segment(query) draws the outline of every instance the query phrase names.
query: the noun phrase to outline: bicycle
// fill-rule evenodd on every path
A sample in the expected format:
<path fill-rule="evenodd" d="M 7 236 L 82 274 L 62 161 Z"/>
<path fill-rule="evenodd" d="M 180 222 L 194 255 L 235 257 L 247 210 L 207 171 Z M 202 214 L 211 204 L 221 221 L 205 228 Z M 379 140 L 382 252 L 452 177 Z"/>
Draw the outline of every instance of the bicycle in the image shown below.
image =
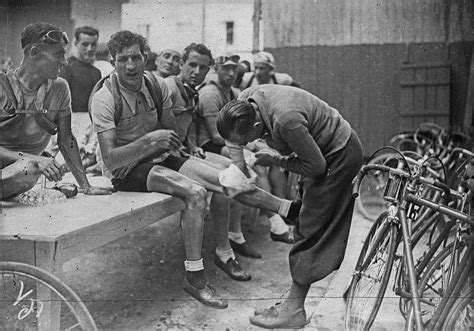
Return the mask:
<path fill-rule="evenodd" d="M 85 305 L 74 291 L 55 276 L 41 269 L 31 265 L 14 262 L 0 262 L 0 314 L 3 318 L 0 322 L 0 329 L 7 330 L 97 330 L 97 327 L 90 313 Z M 56 313 L 60 316 L 57 326 L 49 316 Z"/>
<path fill-rule="evenodd" d="M 470 218 L 450 208 L 431 201 L 420 196 L 420 187 L 429 186 L 447 194 L 453 193 L 446 185 L 436 180 L 422 177 L 418 168 L 412 172 L 409 167 L 403 170 L 403 163 L 399 162 L 396 169 L 385 165 L 369 164 L 362 167 L 354 182 L 353 192 L 356 197 L 360 182 L 366 172 L 373 170 L 385 172 L 388 176 L 383 197 L 389 204 L 386 212 L 382 213 L 374 223 L 363 246 L 348 290 L 345 321 L 347 329 L 358 328 L 368 330 L 374 321 L 383 299 L 387 287 L 394 262 L 396 258 L 396 251 L 399 243 L 403 241 L 403 260 L 407 268 L 408 297 L 413 308 L 416 328 L 421 331 L 423 327 L 420 306 L 420 297 L 417 291 L 418 287 L 417 275 L 413 256 L 411 237 L 412 213 L 419 209 L 414 207 L 420 205 L 436 209 L 440 212 L 469 221 Z M 399 152 L 403 159 L 403 154 Z"/>

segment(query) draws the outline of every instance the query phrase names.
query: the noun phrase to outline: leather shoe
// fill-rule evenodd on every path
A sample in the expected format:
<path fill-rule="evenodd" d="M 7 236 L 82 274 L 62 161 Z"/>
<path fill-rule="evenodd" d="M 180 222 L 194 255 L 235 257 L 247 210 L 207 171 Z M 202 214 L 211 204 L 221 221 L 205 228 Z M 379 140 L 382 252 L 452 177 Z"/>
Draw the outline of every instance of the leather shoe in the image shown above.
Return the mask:
<path fill-rule="evenodd" d="M 247 244 L 247 242 L 240 244 L 230 239 L 229 238 L 230 245 L 234 252 L 235 252 L 242 256 L 257 259 L 262 258 L 262 255 L 256 250 Z"/>
<path fill-rule="evenodd" d="M 277 303 L 269 308 L 263 308 L 257 309 L 254 311 L 254 315 L 265 315 L 272 314 L 274 310 L 278 308 L 279 305 L 281 305 L 281 302 L 277 302 Z"/>
<path fill-rule="evenodd" d="M 251 279 L 251 275 L 247 272 L 242 269 L 236 260 L 231 258 L 225 263 L 223 263 L 217 255 L 214 255 L 214 261 L 217 267 L 218 267 L 222 270 L 230 277 L 235 280 L 240 281 L 248 281 Z"/>
<path fill-rule="evenodd" d="M 268 314 L 255 315 L 250 318 L 250 323 L 253 325 L 268 329 L 297 329 L 302 328 L 311 321 L 306 319 L 306 313 L 304 309 L 300 308 L 290 315 L 284 315 L 280 316 L 280 312 L 275 309 L 271 310 L 267 310 Z"/>
<path fill-rule="evenodd" d="M 183 290 L 189 294 L 203 304 L 209 307 L 219 309 L 224 309 L 228 307 L 228 304 L 226 300 L 219 297 L 216 293 L 215 289 L 207 282 L 204 289 L 199 289 L 195 287 L 185 278 L 183 284 Z"/>
<path fill-rule="evenodd" d="M 293 232 L 291 229 L 286 232 L 278 235 L 271 232 L 270 233 L 271 239 L 274 241 L 279 241 L 284 243 L 293 244 L 295 241 Z"/>

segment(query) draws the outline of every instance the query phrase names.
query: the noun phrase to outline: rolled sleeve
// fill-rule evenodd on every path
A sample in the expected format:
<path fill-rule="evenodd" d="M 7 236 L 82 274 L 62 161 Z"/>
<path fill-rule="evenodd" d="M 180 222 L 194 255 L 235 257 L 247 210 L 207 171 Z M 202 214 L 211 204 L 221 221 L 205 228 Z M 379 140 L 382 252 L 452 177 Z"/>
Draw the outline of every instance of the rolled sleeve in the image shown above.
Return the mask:
<path fill-rule="evenodd" d="M 59 119 L 60 118 L 70 116 L 72 112 L 71 103 L 71 95 L 69 87 L 66 81 L 60 82 L 60 80 L 58 80 L 58 87 L 56 96 L 58 104 L 58 108 L 59 110 L 57 115 Z"/>
<path fill-rule="evenodd" d="M 114 117 L 115 110 L 114 107 L 114 101 L 112 95 L 105 93 L 104 88 L 96 93 L 93 97 L 91 105 L 91 118 L 95 132 L 98 133 L 110 130 L 116 128 Z"/>

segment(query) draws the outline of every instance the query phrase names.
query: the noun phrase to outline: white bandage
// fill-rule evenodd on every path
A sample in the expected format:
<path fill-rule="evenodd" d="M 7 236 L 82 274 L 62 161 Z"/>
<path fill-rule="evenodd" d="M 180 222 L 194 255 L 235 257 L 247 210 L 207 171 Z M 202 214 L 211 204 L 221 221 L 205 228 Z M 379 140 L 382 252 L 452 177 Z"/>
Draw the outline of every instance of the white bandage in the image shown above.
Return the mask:
<path fill-rule="evenodd" d="M 223 170 L 218 174 L 219 182 L 225 189 L 224 192 L 228 197 L 232 198 L 241 193 L 255 190 L 256 174 L 252 169 L 248 169 L 251 177 L 247 178 L 243 172 L 235 165 L 231 164 L 229 167 Z"/>

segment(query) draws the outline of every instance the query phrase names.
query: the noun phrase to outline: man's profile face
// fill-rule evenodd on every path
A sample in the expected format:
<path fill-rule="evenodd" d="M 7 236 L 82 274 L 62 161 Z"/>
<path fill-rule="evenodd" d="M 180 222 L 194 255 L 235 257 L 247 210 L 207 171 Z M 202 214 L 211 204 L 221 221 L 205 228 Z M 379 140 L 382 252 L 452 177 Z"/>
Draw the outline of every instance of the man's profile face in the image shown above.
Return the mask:
<path fill-rule="evenodd" d="M 219 82 L 223 85 L 228 87 L 233 85 L 232 84 L 234 83 L 236 71 L 236 66 L 232 65 L 228 65 L 222 66 L 224 65 L 218 65 L 217 68 L 216 72 L 218 77 Z"/>
<path fill-rule="evenodd" d="M 79 39 L 74 42 L 77 48 L 77 54 L 80 60 L 90 64 L 94 62 L 97 49 L 98 35 L 94 36 L 83 33 L 79 33 Z"/>
<path fill-rule="evenodd" d="M 254 68 L 255 76 L 260 84 L 268 83 L 270 80 L 270 74 L 272 70 L 273 69 L 269 66 L 265 64 L 261 63 L 255 63 Z"/>
<path fill-rule="evenodd" d="M 244 134 L 238 134 L 233 131 L 226 140 L 234 144 L 241 145 L 243 146 L 260 138 L 260 136 L 261 130 L 259 126 L 252 126 L 252 127 L 248 133 Z"/>
<path fill-rule="evenodd" d="M 204 80 L 206 75 L 210 69 L 211 59 L 209 56 L 201 54 L 195 51 L 191 51 L 185 63 L 181 64 L 181 76 L 184 82 L 193 87 L 200 85 Z"/>
<path fill-rule="evenodd" d="M 35 63 L 39 70 L 39 74 L 42 78 L 47 79 L 56 79 L 59 73 L 67 62 L 65 58 L 66 50 L 66 46 L 63 41 L 56 43 L 44 43 L 40 45 L 33 47 L 39 47 L 39 51 L 35 59 Z"/>
<path fill-rule="evenodd" d="M 173 50 L 165 50 L 157 57 L 155 63 L 157 66 L 157 70 L 162 77 L 167 77 L 173 75 L 178 75 L 181 69 L 179 68 L 181 57 L 179 53 Z"/>
<path fill-rule="evenodd" d="M 136 44 L 131 46 L 122 48 L 115 56 L 115 68 L 117 72 L 118 78 L 121 84 L 128 89 L 133 91 L 137 91 L 140 89 L 143 75 L 145 68 L 145 56 L 141 53 L 139 44 Z"/>

